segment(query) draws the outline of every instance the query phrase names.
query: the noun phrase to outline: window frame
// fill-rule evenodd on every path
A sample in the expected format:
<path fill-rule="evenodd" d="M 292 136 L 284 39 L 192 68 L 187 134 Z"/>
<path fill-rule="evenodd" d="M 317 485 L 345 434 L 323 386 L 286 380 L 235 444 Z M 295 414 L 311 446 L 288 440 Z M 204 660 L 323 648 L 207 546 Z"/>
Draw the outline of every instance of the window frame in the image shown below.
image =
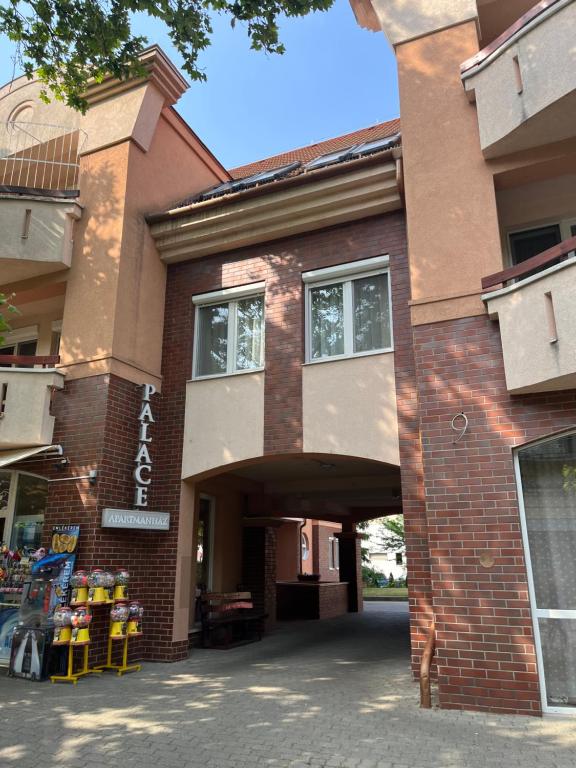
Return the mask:
<path fill-rule="evenodd" d="M 391 280 L 389 258 L 388 254 L 376 257 L 303 273 L 302 277 L 305 285 L 305 364 L 309 365 L 386 353 L 394 352 Z M 354 352 L 354 310 L 353 281 L 387 274 L 388 307 L 390 331 L 390 346 L 376 349 L 359 352 Z M 312 358 L 312 309 L 311 292 L 315 288 L 342 283 L 343 289 L 344 349 L 343 354 Z"/>
<path fill-rule="evenodd" d="M 14 531 L 14 524 L 16 516 L 16 503 L 19 484 L 21 476 L 27 476 L 42 480 L 48 483 L 48 479 L 39 474 L 35 473 L 18 470 L 2 469 L 3 472 L 10 475 L 10 484 L 5 515 L 0 512 L 0 519 L 4 519 L 4 527 L 3 538 L 8 547 L 11 547 Z M 46 514 L 42 523 L 45 524 Z M 0 544 L 3 539 L 0 536 Z"/>
<path fill-rule="evenodd" d="M 335 571 L 339 570 L 339 539 L 335 536 L 329 536 L 328 540 L 329 550 L 328 554 L 329 570 Z"/>
<path fill-rule="evenodd" d="M 265 367 L 265 339 L 266 321 L 265 282 L 218 290 L 192 297 L 193 304 L 195 308 L 193 350 L 192 380 L 197 381 L 254 373 L 263 371 Z M 198 356 L 200 325 L 200 310 L 204 307 L 228 304 L 227 346 L 226 372 L 202 375 L 198 373 L 199 360 Z M 238 334 L 238 303 L 243 300 L 260 296 L 263 298 L 264 305 L 263 312 L 262 335 L 262 365 L 254 368 L 235 370 Z"/>
<path fill-rule="evenodd" d="M 13 347 L 14 349 L 13 355 L 16 356 L 20 355 L 20 345 L 32 342 L 36 342 L 36 351 L 34 356 L 38 356 L 39 331 L 37 325 L 32 325 L 5 332 L 4 337 L 4 341 L 1 346 L 0 354 L 3 354 L 1 350 L 6 348 Z M 2 367 L 11 368 L 17 368 L 21 367 L 30 368 L 34 368 L 34 365 L 25 366 L 14 364 L 7 364 Z"/>
<path fill-rule="evenodd" d="M 511 240 L 512 236 L 538 230 L 544 228 L 554 226 L 558 226 L 560 231 L 561 242 L 573 236 L 572 232 L 572 228 L 576 227 L 576 215 L 562 218 L 551 218 L 535 222 L 522 226 L 516 226 L 505 228 L 506 259 L 509 267 L 515 266 L 513 259 L 512 242 Z"/>

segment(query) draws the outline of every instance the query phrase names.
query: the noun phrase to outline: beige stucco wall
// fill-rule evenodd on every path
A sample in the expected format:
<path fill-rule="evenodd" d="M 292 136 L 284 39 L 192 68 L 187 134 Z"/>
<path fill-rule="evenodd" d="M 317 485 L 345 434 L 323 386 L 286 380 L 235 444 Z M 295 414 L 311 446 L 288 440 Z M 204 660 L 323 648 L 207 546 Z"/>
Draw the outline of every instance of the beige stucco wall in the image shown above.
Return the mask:
<path fill-rule="evenodd" d="M 136 383 L 152 381 L 159 389 L 164 308 L 165 268 L 157 254 L 145 220 L 146 213 L 169 207 L 173 202 L 219 181 L 225 173 L 179 117 L 166 107 L 162 89 L 153 82 L 124 86 L 122 91 L 93 104 L 83 118 L 56 103 L 45 105 L 39 102 L 39 85 L 18 80 L 12 92 L 0 90 L 0 117 L 7 119 L 18 105 L 29 104 L 30 108 L 23 119 L 71 127 L 81 125 L 89 133 L 80 164 L 80 198 L 83 218 L 75 225 L 72 259 L 68 257 L 66 303 L 64 308 L 61 351 L 62 363 L 69 379 L 112 372 Z M 43 227 L 45 232 L 58 225 L 58 218 L 54 217 Z M 12 278 L 20 280 L 27 276 L 19 273 Z"/>
<path fill-rule="evenodd" d="M 576 257 L 541 274 L 489 295 L 487 303 L 491 317 L 498 318 L 502 343 L 507 386 L 510 391 L 516 393 L 565 389 L 576 387 L 576 359 L 574 355 L 574 340 L 576 336 L 576 315 L 574 311 L 576 292 Z M 552 343 L 547 311 L 546 293 L 551 293 L 557 332 L 557 341 Z"/>
<path fill-rule="evenodd" d="M 387 353 L 303 366 L 303 452 L 348 455 L 377 460 L 399 466 L 398 433 L 393 353 Z"/>
<path fill-rule="evenodd" d="M 257 372 L 188 382 L 186 389 L 186 403 L 182 474 L 184 480 L 200 473 L 236 462 L 261 456 L 263 452 L 264 432 L 264 372 Z"/>
<path fill-rule="evenodd" d="M 397 47 L 401 104 L 406 204 L 413 305 L 411 318 L 417 324 L 484 313 L 480 297 L 481 278 L 503 268 L 493 179 L 480 150 L 475 110 L 468 102 L 459 75 L 460 63 L 479 50 L 475 22 L 468 22 Z"/>
<path fill-rule="evenodd" d="M 242 579 L 242 534 L 243 494 L 241 490 L 230 487 L 220 479 L 199 484 L 182 482 L 180 505 L 180 516 L 178 535 L 173 640 L 178 641 L 187 639 L 189 629 L 193 624 L 195 603 L 197 536 L 199 501 L 202 495 L 208 496 L 213 500 L 214 508 L 213 522 L 212 577 L 212 591 L 235 592 Z"/>
<path fill-rule="evenodd" d="M 476 0 L 372 0 L 372 5 L 378 17 L 383 30 L 392 45 L 396 45 L 411 39 L 431 33 L 477 17 Z"/>
<path fill-rule="evenodd" d="M 74 221 L 81 217 L 81 207 L 75 203 L 69 201 L 19 197 L 17 198 L 0 195 L 0 230 L 2 237 L 0 244 L 0 280 L 2 284 L 10 283 L 70 267 L 72 255 L 73 231 Z"/>
<path fill-rule="evenodd" d="M 480 131 L 481 146 L 487 157 L 491 157 L 565 139 L 575 135 L 576 93 L 576 47 L 574 43 L 574 30 L 576 26 L 576 4 L 570 3 L 559 10 L 551 9 L 540 17 L 541 21 L 521 34 L 513 44 L 465 79 L 466 89 L 475 93 Z M 514 57 L 518 58 L 523 84 L 523 91 L 518 94 Z"/>
<path fill-rule="evenodd" d="M 51 386 L 59 389 L 63 388 L 64 379 L 63 375 L 53 370 L 29 369 L 0 369 L 0 390 L 5 383 L 7 387 L 4 412 L 0 422 L 0 448 L 5 449 L 32 446 L 50 445 L 52 441 L 54 422 L 54 417 L 50 415 Z"/>

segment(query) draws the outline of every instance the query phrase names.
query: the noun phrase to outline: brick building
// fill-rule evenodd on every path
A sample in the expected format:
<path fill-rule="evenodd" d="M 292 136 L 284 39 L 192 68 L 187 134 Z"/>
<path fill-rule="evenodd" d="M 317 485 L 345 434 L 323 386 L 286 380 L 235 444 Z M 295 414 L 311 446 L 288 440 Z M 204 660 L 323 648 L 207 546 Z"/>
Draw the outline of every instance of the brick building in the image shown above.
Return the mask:
<path fill-rule="evenodd" d="M 576 711 L 573 569 L 576 463 L 576 371 L 573 356 L 576 228 L 575 70 L 567 60 L 576 4 L 565 0 L 531 2 L 352 0 L 359 23 L 386 34 L 397 52 L 403 127 L 395 120 L 227 172 L 171 108 L 186 85 L 157 47 L 144 54 L 149 76 L 140 82 L 95 84 L 85 118 L 38 101 L 38 84 L 21 81 L 0 92 L 0 114 L 4 127 L 0 216 L 6 237 L 0 253 L 3 288 L 22 309 L 6 342 L 1 391 L 0 452 L 3 532 L 14 545 L 47 542 L 52 523 L 81 524 L 80 565 L 130 568 L 134 591 L 146 607 L 146 632 L 138 651 L 144 658 L 174 660 L 188 654 L 198 589 L 249 589 L 272 621 L 306 610 L 318 618 L 362 610 L 360 546 L 356 523 L 400 512 L 404 514 L 414 673 L 418 673 L 424 644 L 435 638 L 440 704 L 444 707 L 530 713 Z M 110 528 L 110 521 L 129 512 L 127 525 L 163 523 L 158 530 Z M 298 572 L 321 574 L 312 586 L 297 581 Z M 61 124 L 54 136 L 39 129 Z"/>
<path fill-rule="evenodd" d="M 491 1 L 351 0 L 360 25 L 385 33 L 397 56 L 401 107 L 403 160 L 411 294 L 410 317 L 418 417 L 404 433 L 414 451 L 410 465 L 401 462 L 409 580 L 415 551 L 422 566 L 419 588 L 411 588 L 412 648 L 418 658 L 423 630 L 434 632 L 441 706 L 530 713 L 576 711 L 573 569 L 575 502 L 573 487 L 576 370 L 573 363 L 576 209 L 576 80 L 570 31 L 576 22 L 575 2 Z"/>

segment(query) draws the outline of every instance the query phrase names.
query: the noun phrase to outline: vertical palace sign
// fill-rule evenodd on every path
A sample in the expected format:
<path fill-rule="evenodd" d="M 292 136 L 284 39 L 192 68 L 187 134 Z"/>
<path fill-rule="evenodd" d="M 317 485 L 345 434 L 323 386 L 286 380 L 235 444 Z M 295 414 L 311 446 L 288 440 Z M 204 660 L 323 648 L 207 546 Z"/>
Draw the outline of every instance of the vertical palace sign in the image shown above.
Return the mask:
<path fill-rule="evenodd" d="M 155 422 L 152 411 L 151 400 L 152 395 L 156 393 L 156 387 L 152 384 L 143 384 L 142 402 L 139 417 L 139 448 L 135 459 L 136 467 L 133 474 L 136 484 L 134 505 L 137 507 L 148 507 L 148 493 L 151 482 L 152 462 L 149 451 L 149 446 L 153 439 L 149 433 L 150 425 Z"/>
<path fill-rule="evenodd" d="M 134 510 L 112 509 L 108 508 L 102 510 L 102 527 L 125 528 L 147 530 L 169 530 L 170 517 L 169 513 L 148 511 L 148 496 L 152 479 L 152 460 L 150 454 L 150 446 L 152 439 L 150 432 L 151 425 L 155 423 L 151 399 L 157 390 L 153 384 L 144 384 L 142 388 L 142 397 L 139 415 L 139 438 L 138 449 L 134 461 L 136 465 L 133 474 L 135 485 Z"/>

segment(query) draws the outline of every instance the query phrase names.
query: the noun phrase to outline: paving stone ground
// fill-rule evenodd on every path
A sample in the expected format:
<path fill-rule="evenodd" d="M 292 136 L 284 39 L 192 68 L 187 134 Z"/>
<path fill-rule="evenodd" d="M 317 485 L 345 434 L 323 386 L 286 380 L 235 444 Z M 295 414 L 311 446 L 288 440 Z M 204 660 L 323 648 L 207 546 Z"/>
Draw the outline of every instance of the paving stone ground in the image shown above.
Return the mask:
<path fill-rule="evenodd" d="M 267 768 L 576 768 L 576 720 L 565 718 L 532 718 L 418 709 L 418 686 L 411 681 L 408 667 L 407 612 L 406 603 L 367 603 L 365 613 L 322 622 L 307 622 L 287 625 L 257 643 L 226 651 L 195 650 L 188 660 L 175 664 L 145 664 L 141 672 L 121 678 L 110 675 L 82 679 L 76 686 L 29 683 L 0 676 L 0 767 L 10 768 Z"/>

